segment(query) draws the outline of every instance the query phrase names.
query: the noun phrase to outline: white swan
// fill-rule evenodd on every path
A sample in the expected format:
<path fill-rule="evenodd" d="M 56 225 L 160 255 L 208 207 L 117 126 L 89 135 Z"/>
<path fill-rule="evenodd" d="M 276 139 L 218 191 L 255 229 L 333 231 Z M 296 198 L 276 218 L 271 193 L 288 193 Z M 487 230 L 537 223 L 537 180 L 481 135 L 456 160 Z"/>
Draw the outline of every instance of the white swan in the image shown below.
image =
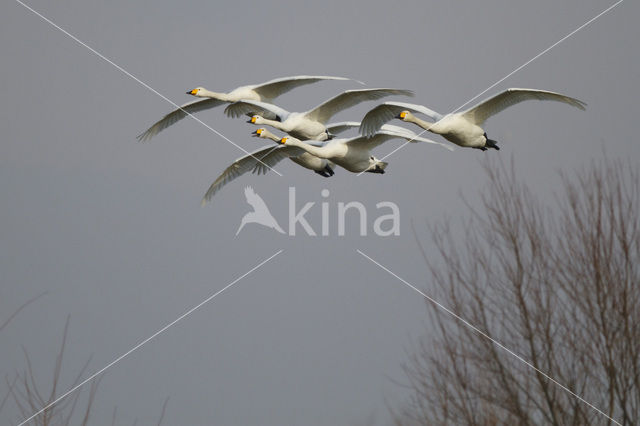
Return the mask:
<path fill-rule="evenodd" d="M 436 144 L 451 149 L 444 144 L 432 141 L 418 136 L 412 132 L 401 128 L 401 132 L 388 129 L 382 129 L 371 137 L 361 136 L 350 138 L 333 139 L 328 141 L 301 141 L 293 137 L 283 137 L 280 142 L 284 147 L 296 148 L 320 158 L 327 159 L 351 172 L 358 173 L 362 172 L 383 173 L 388 163 L 382 161 L 371 155 L 370 150 L 389 140 L 396 138 L 406 139 L 410 142 L 424 142 Z"/>
<path fill-rule="evenodd" d="M 584 111 L 586 104 L 579 100 L 554 92 L 532 89 L 511 88 L 480 103 L 465 111 L 451 114 L 443 115 L 421 105 L 410 104 L 397 102 L 386 102 L 376 107 L 367 113 L 363 119 L 360 130 L 363 135 L 373 135 L 382 124 L 394 118 L 413 123 L 433 133 L 439 134 L 451 142 L 463 147 L 470 147 L 485 150 L 489 148 L 499 149 L 496 142 L 488 138 L 482 127 L 485 121 L 490 117 L 510 106 L 528 100 L 546 100 L 562 102 L 578 108 Z M 422 113 L 435 122 L 428 122 L 415 116 L 412 112 Z"/>
<path fill-rule="evenodd" d="M 345 109 L 365 101 L 379 99 L 386 96 L 397 95 L 413 96 L 413 92 L 406 90 L 383 88 L 371 89 L 348 90 L 328 100 L 306 112 L 290 112 L 274 105 L 259 101 L 243 100 L 229 105 L 225 110 L 225 114 L 231 117 L 238 117 L 246 114 L 252 116 L 249 122 L 258 125 L 268 125 L 285 132 L 298 139 L 323 141 L 331 138 L 324 124 L 334 115 Z M 268 117 L 272 116 L 275 120 Z"/>
<path fill-rule="evenodd" d="M 335 165 L 327 159 L 315 156 L 298 147 L 280 145 L 265 146 L 234 161 L 210 186 L 203 198 L 202 205 L 206 205 L 223 186 L 250 171 L 255 174 L 264 174 L 282 160 L 288 158 L 300 165 L 326 177 L 334 175 L 333 169 Z M 393 134 L 393 137 L 400 137 L 410 140 L 415 139 L 424 142 L 430 142 L 439 144 L 452 151 L 451 147 L 419 137 L 413 132 L 398 126 L 384 125 L 381 130 Z M 360 126 L 360 122 L 342 122 L 328 125 L 328 130 L 333 133 L 338 133 L 351 128 Z M 279 143 L 282 139 L 262 127 L 251 134 L 255 137 L 266 138 Z M 321 147 L 328 142 L 314 141 L 309 142 Z M 348 141 L 349 139 L 335 139 L 330 142 Z M 361 137 L 351 139 L 361 139 Z"/>
<path fill-rule="evenodd" d="M 297 148 L 281 146 L 268 145 L 235 160 L 210 186 L 202 200 L 202 205 L 206 204 L 225 185 L 240 176 L 250 171 L 255 174 L 265 174 L 280 161 L 286 158 L 290 158 L 294 162 L 325 177 L 333 176 L 335 165 L 326 159 L 316 157 Z M 360 122 L 342 122 L 326 126 L 331 133 L 339 133 L 351 128 L 359 127 Z M 253 136 L 278 142 L 282 139 L 262 127 L 251 134 Z"/>
<path fill-rule="evenodd" d="M 297 87 L 325 80 L 350 80 L 349 78 L 328 76 L 311 76 L 302 75 L 275 79 L 261 84 L 241 86 L 227 93 L 222 93 L 210 91 L 202 87 L 198 87 L 185 93 L 206 99 L 187 103 L 166 115 L 136 138 L 140 141 L 147 141 L 164 129 L 191 114 L 218 106 L 225 103 L 232 103 L 244 99 L 269 102 L 279 96 Z"/>

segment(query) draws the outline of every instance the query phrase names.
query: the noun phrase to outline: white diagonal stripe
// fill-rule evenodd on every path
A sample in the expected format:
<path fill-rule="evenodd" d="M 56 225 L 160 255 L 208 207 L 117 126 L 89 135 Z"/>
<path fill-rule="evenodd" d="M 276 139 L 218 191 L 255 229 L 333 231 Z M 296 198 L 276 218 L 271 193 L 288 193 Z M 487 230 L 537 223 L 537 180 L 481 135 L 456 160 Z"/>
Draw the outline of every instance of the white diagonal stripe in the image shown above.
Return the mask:
<path fill-rule="evenodd" d="M 545 54 L 599 18 L 609 12 L 623 2 L 625 0 L 618 0 L 618 1 L 568 34 L 539 53 L 485 89 L 449 113 L 450 114 L 456 113 L 471 102 L 479 97 L 505 80 Z M 382 161 L 404 147 L 409 142 L 407 142 L 379 159 Z M 425 133 L 428 129 L 424 129 L 415 136 L 420 136 Z M 365 172 L 361 172 L 357 175 L 359 176 Z"/>
<path fill-rule="evenodd" d="M 108 58 L 84 42 L 49 19 L 20 0 L 14 0 L 18 3 L 39 17 L 43 20 L 69 37 L 96 55 L 116 68 L 123 73 L 160 97 L 219 136 L 239 149 L 252 157 L 280 176 L 283 175 L 257 158 L 240 146 L 215 129 L 184 109 L 161 93 L 129 72 L 125 69 Z"/>
<path fill-rule="evenodd" d="M 22 426 L 37 416 L 53 406 L 74 392 L 88 382 L 92 380 L 123 359 L 168 329 L 186 317 L 247 276 L 284 251 L 281 249 L 236 279 L 183 314 L 165 326 L 130 349 L 80 383 L 69 390 L 28 418 L 22 421 L 18 426 Z"/>

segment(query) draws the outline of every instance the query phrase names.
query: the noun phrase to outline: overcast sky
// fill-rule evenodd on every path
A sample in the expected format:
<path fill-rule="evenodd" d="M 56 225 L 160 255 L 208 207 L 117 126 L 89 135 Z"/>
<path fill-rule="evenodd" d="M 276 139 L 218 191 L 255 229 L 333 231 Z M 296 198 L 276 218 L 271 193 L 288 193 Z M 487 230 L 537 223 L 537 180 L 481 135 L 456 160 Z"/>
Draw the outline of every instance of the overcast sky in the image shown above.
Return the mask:
<path fill-rule="evenodd" d="M 423 298 L 356 252 L 362 251 L 414 285 L 427 289 L 426 271 L 409 224 L 414 220 L 421 240 L 428 243 L 427 226 L 444 218 L 468 218 L 461 195 L 474 204 L 477 191 L 490 185 L 482 171 L 483 158 L 514 160 L 517 171 L 544 200 L 552 200 L 560 171 L 570 171 L 603 155 L 638 160 L 640 153 L 635 127 L 640 96 L 638 52 L 640 4 L 626 1 L 486 93 L 479 100 L 513 86 L 559 91 L 589 104 L 584 112 L 564 104 L 531 102 L 515 106 L 488 120 L 484 130 L 503 147 L 500 152 L 459 149 L 452 153 L 434 146 L 407 146 L 390 156 L 386 175 L 356 175 L 339 168 L 329 180 L 284 160 L 277 168 L 283 175 L 243 176 L 221 190 L 210 205 L 200 208 L 200 200 L 209 185 L 242 151 L 192 119 L 183 120 L 143 145 L 134 137 L 174 107 L 13 0 L 0 5 L 0 130 L 0 322 L 28 299 L 46 290 L 47 294 L 22 312 L 0 335 L 0 376 L 12 376 L 26 367 L 21 345 L 29 352 L 42 385 L 48 384 L 66 316 L 71 315 L 63 389 L 91 354 L 90 372 L 96 371 L 278 251 L 283 252 L 107 371 L 96 399 L 93 424 L 106 424 L 116 406 L 122 424 L 155 425 L 165 396 L 170 398 L 165 425 L 388 424 L 387 404 L 397 407 L 407 397 L 401 369 L 412 345 L 429 327 Z M 413 89 L 416 97 L 395 99 L 419 103 L 445 114 L 455 109 L 611 5 L 613 1 L 390 1 L 269 2 L 61 1 L 28 0 L 29 5 L 179 105 L 192 99 L 184 92 L 200 85 L 219 92 L 284 76 L 302 74 L 345 76 L 364 81 L 368 86 Z M 242 191 L 249 184 L 260 194 L 285 230 L 288 216 L 288 187 L 295 187 L 298 204 L 315 201 L 307 220 L 318 230 L 321 223 L 320 201 L 329 203 L 330 237 L 287 236 L 252 223 L 235 237 L 242 216 L 250 210 Z M 371 231 L 378 201 L 393 201 L 401 211 L 400 237 L 359 236 L 356 218 L 347 221 L 347 236 L 337 236 L 337 202 L 360 201 L 367 207 Z M 324 82 L 291 91 L 275 102 L 290 111 L 306 110 L 343 90 L 362 87 L 353 82 Z M 248 136 L 256 128 L 240 119 L 228 119 L 219 108 L 198 114 L 202 120 L 246 150 L 266 144 Z M 334 121 L 358 120 L 377 103 L 368 102 L 334 116 Z M 0 412 L 0 424 L 16 424 L 23 420 L 13 405 Z M 401 144 L 393 140 L 375 150 L 379 158 Z"/>

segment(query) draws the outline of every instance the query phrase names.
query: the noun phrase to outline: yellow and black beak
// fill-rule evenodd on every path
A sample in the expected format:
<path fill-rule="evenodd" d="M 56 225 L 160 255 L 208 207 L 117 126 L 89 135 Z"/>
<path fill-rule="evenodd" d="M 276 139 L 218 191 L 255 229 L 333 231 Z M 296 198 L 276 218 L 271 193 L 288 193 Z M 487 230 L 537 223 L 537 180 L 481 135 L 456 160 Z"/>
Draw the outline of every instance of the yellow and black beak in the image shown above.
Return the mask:
<path fill-rule="evenodd" d="M 404 120 L 407 114 L 407 112 L 406 111 L 402 111 L 398 116 L 395 117 L 402 120 Z"/>
<path fill-rule="evenodd" d="M 256 116 L 252 116 L 250 120 L 247 121 L 247 123 L 255 124 L 257 119 L 257 117 Z"/>
<path fill-rule="evenodd" d="M 287 139 L 286 137 L 283 137 L 280 141 L 281 144 L 285 144 Z"/>
<path fill-rule="evenodd" d="M 259 137 L 261 134 L 263 129 L 261 128 L 259 129 L 255 130 L 257 131 L 252 132 L 252 136 L 257 137 Z"/>
<path fill-rule="evenodd" d="M 192 95 L 196 95 L 198 91 L 197 89 L 192 89 L 194 90 L 187 91 L 186 94 Z"/>

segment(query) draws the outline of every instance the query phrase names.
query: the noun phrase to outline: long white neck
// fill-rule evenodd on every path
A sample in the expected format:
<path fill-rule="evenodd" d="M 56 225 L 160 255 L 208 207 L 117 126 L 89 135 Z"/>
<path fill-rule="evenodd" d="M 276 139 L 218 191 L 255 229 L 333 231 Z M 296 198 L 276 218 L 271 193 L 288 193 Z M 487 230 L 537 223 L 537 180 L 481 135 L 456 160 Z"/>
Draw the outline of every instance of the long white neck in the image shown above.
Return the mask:
<path fill-rule="evenodd" d="M 262 138 L 266 138 L 276 142 L 278 142 L 282 139 L 281 138 L 272 133 L 265 129 L 260 133 L 260 137 Z"/>
<path fill-rule="evenodd" d="M 413 123 L 421 127 L 426 130 L 430 131 L 434 133 L 438 132 L 434 130 L 434 126 L 436 123 L 429 122 L 425 120 L 423 120 L 414 115 L 410 113 L 405 116 L 404 121 Z"/>
<path fill-rule="evenodd" d="M 198 97 L 209 98 L 217 99 L 223 101 L 229 101 L 229 96 L 225 93 L 215 92 L 205 89 L 200 89 L 196 95 L 194 95 Z"/>
<path fill-rule="evenodd" d="M 289 129 L 284 127 L 282 122 L 274 120 L 267 119 L 261 116 L 261 120 L 255 124 L 263 125 L 262 124 L 268 125 L 282 131 L 287 132 L 291 129 Z M 278 141 L 281 139 L 277 139 Z"/>
<path fill-rule="evenodd" d="M 332 157 L 332 153 L 330 147 L 326 146 L 317 147 L 304 142 L 292 137 L 288 137 L 286 141 L 286 145 L 299 147 L 303 149 L 307 152 L 317 157 L 322 158 L 328 159 Z"/>

